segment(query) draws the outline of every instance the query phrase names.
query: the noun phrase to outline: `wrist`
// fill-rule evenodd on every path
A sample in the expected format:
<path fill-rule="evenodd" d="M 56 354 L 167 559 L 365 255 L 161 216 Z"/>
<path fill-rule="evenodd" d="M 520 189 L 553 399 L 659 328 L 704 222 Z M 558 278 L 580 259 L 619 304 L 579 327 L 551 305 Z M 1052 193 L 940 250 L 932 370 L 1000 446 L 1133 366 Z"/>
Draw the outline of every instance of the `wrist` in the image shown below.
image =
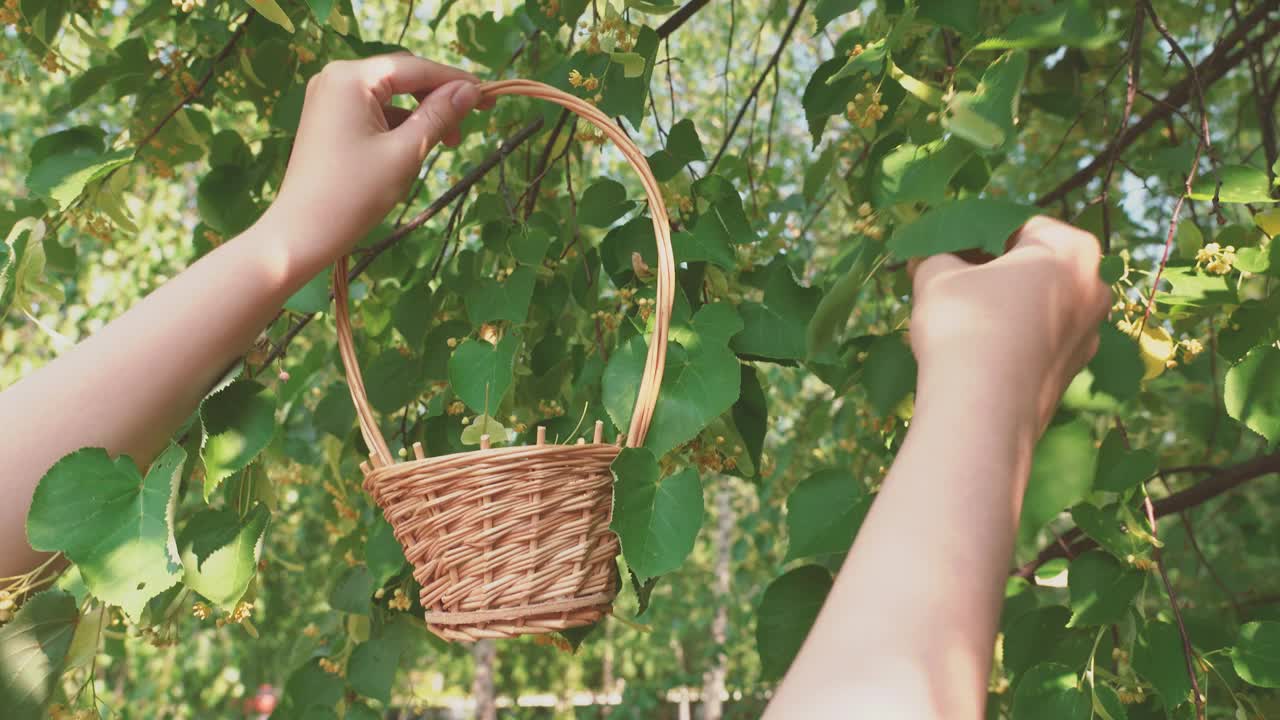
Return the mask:
<path fill-rule="evenodd" d="M 344 252 L 347 246 L 343 241 L 342 223 L 324 220 L 329 214 L 306 210 L 296 206 L 289 197 L 281 194 L 246 234 L 255 235 L 255 245 L 265 250 L 271 261 L 281 269 L 283 282 L 296 290 L 330 265 Z"/>
<path fill-rule="evenodd" d="M 1043 377 L 1037 377 L 1015 363 L 1004 363 L 990 357 L 969 359 L 953 356 L 942 363 L 921 363 L 918 374 L 915 407 L 915 418 L 922 421 L 934 415 L 951 420 L 963 418 L 965 422 L 981 427 L 984 431 L 1014 432 L 1020 439 L 1025 434 L 1033 442 L 1040 429 L 1040 411 Z"/>

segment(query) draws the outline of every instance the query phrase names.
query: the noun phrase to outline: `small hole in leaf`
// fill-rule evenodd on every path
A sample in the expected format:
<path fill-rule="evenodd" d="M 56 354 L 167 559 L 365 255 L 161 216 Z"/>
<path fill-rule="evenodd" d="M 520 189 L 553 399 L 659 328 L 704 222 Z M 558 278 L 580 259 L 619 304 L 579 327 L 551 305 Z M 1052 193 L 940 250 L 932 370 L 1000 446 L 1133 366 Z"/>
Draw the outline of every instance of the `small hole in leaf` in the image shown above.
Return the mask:
<path fill-rule="evenodd" d="M 135 589 L 140 591 L 144 589 L 146 584 L 145 582 L 140 582 Z"/>

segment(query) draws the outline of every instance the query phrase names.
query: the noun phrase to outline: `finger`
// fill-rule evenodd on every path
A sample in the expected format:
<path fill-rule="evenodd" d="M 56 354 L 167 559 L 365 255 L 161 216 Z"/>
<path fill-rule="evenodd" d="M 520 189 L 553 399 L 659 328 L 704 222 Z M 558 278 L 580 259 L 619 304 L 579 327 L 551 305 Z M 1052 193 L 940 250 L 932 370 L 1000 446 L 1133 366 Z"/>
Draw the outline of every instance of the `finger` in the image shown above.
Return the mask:
<path fill-rule="evenodd" d="M 449 137 L 450 132 L 456 132 L 461 119 L 478 104 L 481 96 L 474 83 L 466 80 L 459 80 L 447 84 L 432 92 L 392 134 L 401 141 L 410 144 L 423 157 L 432 146 Z"/>
<path fill-rule="evenodd" d="M 412 111 L 407 109 L 394 106 L 384 106 L 383 111 L 390 129 L 394 129 L 402 125 L 404 121 L 412 115 Z"/>
<path fill-rule="evenodd" d="M 923 258 L 912 259 L 908 264 L 908 272 L 913 281 L 913 286 L 917 293 L 923 288 L 929 284 L 940 274 L 972 267 L 973 266 L 950 252 Z"/>
<path fill-rule="evenodd" d="M 445 145 L 451 148 L 457 147 L 461 141 L 461 135 L 460 130 L 456 128 L 451 128 L 445 135 L 442 141 Z"/>
<path fill-rule="evenodd" d="M 379 101 L 384 104 L 388 103 L 392 96 L 399 94 L 428 94 L 449 83 L 459 81 L 479 82 L 478 78 L 465 71 L 418 57 L 408 53 L 397 53 L 356 61 L 354 66 L 363 83 L 372 90 Z"/>

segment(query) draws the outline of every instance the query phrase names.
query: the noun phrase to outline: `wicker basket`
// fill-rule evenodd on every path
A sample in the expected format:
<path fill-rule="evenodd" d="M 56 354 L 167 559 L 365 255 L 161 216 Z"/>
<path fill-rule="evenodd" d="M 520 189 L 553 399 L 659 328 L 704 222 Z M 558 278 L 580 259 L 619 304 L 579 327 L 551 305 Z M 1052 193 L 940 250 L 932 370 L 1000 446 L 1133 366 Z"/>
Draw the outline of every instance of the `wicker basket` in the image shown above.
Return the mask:
<path fill-rule="evenodd" d="M 449 641 L 470 641 L 551 632 L 593 623 L 607 613 L 617 592 L 617 538 L 609 528 L 612 509 L 611 464 L 623 446 L 641 446 L 651 420 L 663 374 L 675 276 L 667 213 L 656 181 L 643 154 L 607 115 L 577 97 L 535 81 L 509 80 L 480 85 L 483 96 L 522 95 L 553 101 L 591 122 L 610 138 L 640 175 L 646 192 L 658 247 L 654 332 L 628 433 L 613 443 L 604 442 L 602 424 L 597 422 L 592 443 L 547 444 L 544 426 L 538 428 L 536 446 L 490 448 L 487 435 L 478 450 L 428 459 L 416 442 L 413 459 L 399 463 L 390 451 L 369 404 L 354 347 L 348 305 L 347 258 L 336 262 L 333 279 L 339 347 L 364 440 L 371 450 L 369 462 L 362 464 L 364 484 L 392 526 L 422 588 L 420 598 L 429 630 Z"/>

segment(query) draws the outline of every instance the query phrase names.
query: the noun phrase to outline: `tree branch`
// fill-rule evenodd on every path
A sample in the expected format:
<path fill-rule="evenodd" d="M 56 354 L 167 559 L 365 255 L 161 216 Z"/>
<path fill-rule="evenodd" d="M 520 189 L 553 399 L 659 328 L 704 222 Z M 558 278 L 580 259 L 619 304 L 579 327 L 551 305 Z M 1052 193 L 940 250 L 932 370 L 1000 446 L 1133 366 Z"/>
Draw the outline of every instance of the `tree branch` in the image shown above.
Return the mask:
<path fill-rule="evenodd" d="M 1251 460 L 1224 468 L 1211 469 L 1209 478 L 1191 487 L 1153 502 L 1154 515 L 1158 518 L 1198 506 L 1255 479 L 1280 472 L 1280 451 L 1256 457 Z M 1086 536 L 1076 527 L 1061 535 L 1062 544 L 1055 542 L 1048 545 L 1032 560 L 1012 571 L 1012 575 L 1029 580 L 1038 569 L 1050 560 L 1067 556 L 1063 544 L 1076 554 L 1097 546 L 1096 542 Z M 1170 471 L 1160 471 L 1158 475 L 1170 474 Z"/>
<path fill-rule="evenodd" d="M 1044 207 L 1054 204 L 1071 192 L 1083 186 L 1104 168 L 1113 154 L 1119 155 L 1155 125 L 1171 115 L 1174 108 L 1178 108 L 1190 101 L 1197 79 L 1201 86 L 1211 85 L 1244 60 L 1273 37 L 1280 28 L 1280 21 L 1266 21 L 1261 33 L 1248 40 L 1242 49 L 1234 50 L 1266 17 L 1280 6 L 1280 0 L 1267 0 L 1261 3 L 1215 46 L 1213 50 L 1196 68 L 1195 77 L 1189 76 L 1173 86 L 1158 105 L 1117 136 L 1085 166 L 1036 201 L 1037 206 Z"/>
<path fill-rule="evenodd" d="M 208 70 L 198 82 L 153 128 L 136 146 L 143 149 L 157 136 L 173 117 L 187 105 L 201 95 L 216 73 L 219 64 L 229 56 L 246 33 L 250 21 L 255 17 L 256 12 L 250 10 L 223 47 L 214 57 Z"/>

